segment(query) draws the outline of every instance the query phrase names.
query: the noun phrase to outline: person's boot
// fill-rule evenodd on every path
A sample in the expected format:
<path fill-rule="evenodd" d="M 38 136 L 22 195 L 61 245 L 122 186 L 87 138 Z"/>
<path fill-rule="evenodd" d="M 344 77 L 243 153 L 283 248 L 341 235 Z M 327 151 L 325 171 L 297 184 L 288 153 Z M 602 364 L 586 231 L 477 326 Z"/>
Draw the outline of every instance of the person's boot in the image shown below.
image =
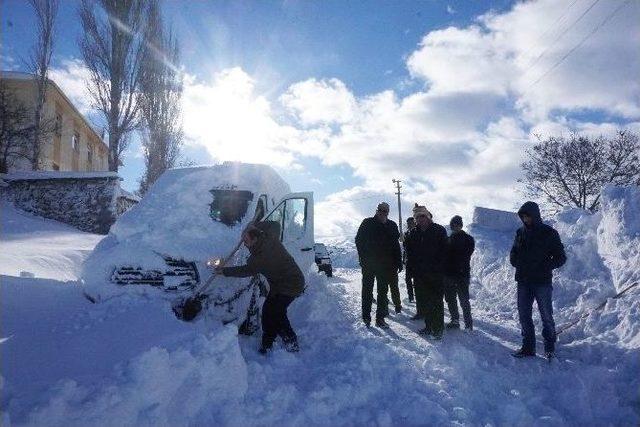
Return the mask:
<path fill-rule="evenodd" d="M 264 355 L 268 353 L 271 349 L 276 338 L 272 338 L 263 336 L 262 339 L 261 346 L 259 350 L 259 353 Z"/>
<path fill-rule="evenodd" d="M 395 308 L 395 313 L 398 314 L 402 312 L 402 308 L 401 305 L 396 305 Z"/>
<path fill-rule="evenodd" d="M 424 316 L 420 314 L 417 314 L 413 316 L 412 315 L 411 320 L 420 320 L 424 319 Z"/>
<path fill-rule="evenodd" d="M 459 321 L 455 320 L 450 321 L 452 322 L 447 323 L 446 328 L 449 329 L 460 329 L 460 326 Z"/>
<path fill-rule="evenodd" d="M 299 352 L 300 350 L 298 342 L 297 337 L 292 337 L 294 338 L 287 338 L 284 342 L 284 347 L 287 352 L 296 353 L 294 352 Z"/>
<path fill-rule="evenodd" d="M 429 336 L 431 335 L 431 331 L 430 328 L 426 327 L 421 329 L 418 331 L 418 334 L 425 336 Z"/>
<path fill-rule="evenodd" d="M 528 349 L 527 349 L 523 347 L 517 351 L 511 354 L 513 357 L 517 358 L 534 357 L 536 354 L 534 350 Z"/>
<path fill-rule="evenodd" d="M 365 325 L 367 328 L 370 327 L 371 323 L 371 318 L 363 318 L 363 321 Z"/>
<path fill-rule="evenodd" d="M 473 331 L 473 325 L 471 324 L 467 324 L 469 325 L 465 325 L 465 330 L 468 331 Z"/>
<path fill-rule="evenodd" d="M 384 318 L 379 318 L 381 319 L 376 319 L 375 325 L 380 328 L 385 329 L 389 328 L 389 325 L 385 322 Z"/>

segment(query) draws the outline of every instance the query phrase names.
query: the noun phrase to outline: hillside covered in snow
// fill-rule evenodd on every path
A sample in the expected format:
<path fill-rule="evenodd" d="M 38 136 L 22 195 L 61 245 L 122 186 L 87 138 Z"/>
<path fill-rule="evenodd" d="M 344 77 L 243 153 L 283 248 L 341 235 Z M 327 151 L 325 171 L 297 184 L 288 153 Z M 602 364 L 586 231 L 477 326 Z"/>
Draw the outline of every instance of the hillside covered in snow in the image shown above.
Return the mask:
<path fill-rule="evenodd" d="M 7 425 L 514 425 L 639 425 L 640 416 L 640 285 L 629 289 L 617 299 L 613 297 L 640 280 L 640 188 L 609 188 L 604 191 L 601 211 L 597 215 L 569 209 L 548 220 L 560 232 L 569 260 L 554 278 L 554 307 L 558 329 L 571 325 L 559 335 L 558 359 L 550 364 L 543 359 L 515 360 L 508 353 L 520 344 L 513 275 L 507 256 L 515 232 L 503 221 L 495 228 L 489 214 L 468 229 L 477 242 L 472 268 L 471 302 L 477 328 L 471 333 L 451 331 L 439 342 L 428 341 L 415 332 L 424 325 L 410 319 L 415 312 L 401 281 L 404 311 L 389 318 L 390 330 L 366 329 L 360 320 L 360 276 L 354 247 L 348 236 L 333 246 L 335 276 L 329 279 L 310 271 L 307 292 L 292 304 L 289 316 L 300 337 L 301 353 L 291 354 L 278 347 L 267 358 L 257 353 L 258 336 L 238 336 L 236 324 L 224 325 L 209 316 L 190 324 L 176 319 L 167 300 L 128 294 L 94 305 L 84 298 L 79 276 L 81 263 L 101 237 L 28 215 L 2 203 L 0 247 L 0 424 Z"/>

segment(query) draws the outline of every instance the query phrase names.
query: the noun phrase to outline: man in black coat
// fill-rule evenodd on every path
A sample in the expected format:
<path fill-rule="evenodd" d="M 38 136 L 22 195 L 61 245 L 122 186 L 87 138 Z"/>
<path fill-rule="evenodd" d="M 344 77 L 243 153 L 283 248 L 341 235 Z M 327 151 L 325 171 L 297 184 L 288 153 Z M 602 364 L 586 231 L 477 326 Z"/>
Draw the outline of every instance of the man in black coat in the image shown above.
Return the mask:
<path fill-rule="evenodd" d="M 463 224 L 462 217 L 455 215 L 450 222 L 451 234 L 447 240 L 447 250 L 445 264 L 445 297 L 451 318 L 451 322 L 447 324 L 447 328 L 459 329 L 460 325 L 458 306 L 458 299 L 462 308 L 465 329 L 469 330 L 473 329 L 470 303 L 469 298 L 470 268 L 470 260 L 475 248 L 475 243 L 474 238 L 462 230 Z"/>
<path fill-rule="evenodd" d="M 406 268 L 406 242 L 408 238 L 409 234 L 416 226 L 414 217 L 409 217 L 406 221 L 407 231 L 405 231 L 403 241 L 403 262 L 405 265 L 405 281 L 407 289 L 408 294 L 409 302 L 414 302 L 414 291 L 413 278 L 412 274 L 408 268 Z M 417 314 L 416 314 L 415 318 L 423 318 Z"/>
<path fill-rule="evenodd" d="M 433 222 L 431 213 L 423 206 L 417 206 L 413 210 L 417 225 L 410 233 L 406 242 L 407 260 L 407 268 L 411 270 L 413 276 L 416 295 L 416 303 L 421 313 L 425 314 L 425 328 L 419 332 L 428 335 L 435 339 L 442 339 L 444 327 L 443 280 L 443 270 L 446 247 L 447 235 L 445 228 Z"/>
<path fill-rule="evenodd" d="M 523 224 L 517 231 L 510 255 L 510 264 L 515 267 L 515 279 L 518 285 L 517 295 L 519 318 L 521 326 L 523 340 L 521 349 L 512 354 L 516 357 L 535 356 L 535 331 L 532 316 L 533 300 L 537 303 L 543 325 L 544 350 L 547 358 L 553 357 L 555 349 L 556 335 L 552 304 L 552 270 L 561 267 L 567 261 L 563 245 L 556 230 L 542 222 L 539 208 L 536 203 L 528 201 L 519 209 L 518 214 Z"/>
<path fill-rule="evenodd" d="M 398 280 L 398 272 L 403 270 L 399 240 L 399 232 L 396 223 L 388 219 L 389 205 L 383 202 L 379 204 L 374 216 L 363 220 L 358 230 L 355 240 L 362 272 L 362 317 L 365 324 L 369 327 L 371 320 L 371 311 L 373 296 L 374 279 L 377 283 L 377 295 L 376 326 L 384 328 L 388 327 L 384 319 L 388 314 L 388 303 L 387 294 L 390 283 Z"/>

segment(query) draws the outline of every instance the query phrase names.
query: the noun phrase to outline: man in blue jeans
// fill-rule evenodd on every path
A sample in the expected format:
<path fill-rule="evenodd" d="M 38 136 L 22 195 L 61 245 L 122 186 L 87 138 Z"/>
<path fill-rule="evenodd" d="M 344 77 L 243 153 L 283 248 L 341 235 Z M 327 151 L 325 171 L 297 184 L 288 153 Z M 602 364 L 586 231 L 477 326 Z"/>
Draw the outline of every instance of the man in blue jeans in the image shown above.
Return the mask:
<path fill-rule="evenodd" d="M 545 357 L 550 358 L 554 356 L 555 349 L 556 335 L 552 304 L 552 270 L 561 267 L 566 261 L 565 251 L 557 231 L 542 222 L 539 208 L 536 203 L 528 201 L 519 209 L 518 214 L 523 224 L 517 231 L 510 255 L 510 264 L 516 268 L 515 279 L 518 284 L 517 298 L 519 317 L 523 339 L 521 348 L 511 355 L 518 358 L 535 356 L 535 330 L 532 318 L 533 300 L 537 302 L 543 325 L 543 332 Z"/>

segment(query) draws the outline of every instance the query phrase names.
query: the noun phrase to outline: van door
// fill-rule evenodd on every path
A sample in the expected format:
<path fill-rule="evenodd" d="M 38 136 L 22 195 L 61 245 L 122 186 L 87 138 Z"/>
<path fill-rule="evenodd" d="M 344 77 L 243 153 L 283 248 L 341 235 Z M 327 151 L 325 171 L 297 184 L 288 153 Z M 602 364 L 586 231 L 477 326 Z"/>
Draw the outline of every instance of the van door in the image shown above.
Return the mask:
<path fill-rule="evenodd" d="M 279 225 L 275 229 L 279 236 L 280 240 L 288 251 L 296 261 L 304 274 L 314 262 L 314 204 L 312 192 L 302 192 L 300 193 L 291 193 L 285 196 L 264 219 L 263 221 L 268 221 Z"/>

